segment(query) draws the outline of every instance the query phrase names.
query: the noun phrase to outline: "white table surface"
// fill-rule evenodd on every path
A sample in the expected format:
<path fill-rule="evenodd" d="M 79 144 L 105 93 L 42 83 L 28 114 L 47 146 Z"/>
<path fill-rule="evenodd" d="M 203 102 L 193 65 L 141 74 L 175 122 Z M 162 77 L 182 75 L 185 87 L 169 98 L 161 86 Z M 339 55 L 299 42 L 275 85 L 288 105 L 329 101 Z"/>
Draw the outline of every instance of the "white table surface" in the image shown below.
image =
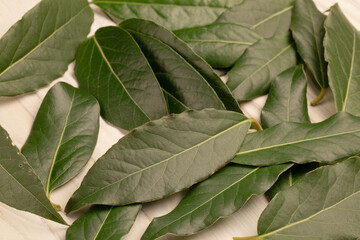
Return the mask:
<path fill-rule="evenodd" d="M 73 69 L 73 62 L 64 76 L 53 82 L 50 86 L 43 88 L 36 92 L 17 97 L 7 98 L 0 98 L 0 125 L 8 131 L 14 143 L 21 148 L 27 138 L 39 107 L 44 96 L 51 86 L 60 80 L 76 86 Z M 64 240 L 67 227 L 42 218 L 30 213 L 19 211 L 0 202 L 0 240 Z M 230 240 L 234 236 L 243 236 L 256 235 L 257 220 L 268 203 L 264 196 L 252 197 L 247 204 L 239 211 L 230 217 L 220 220 L 209 228 L 194 236 L 178 238 L 171 236 L 166 236 L 159 239 L 166 240 L 175 239 L 198 240 L 202 239 L 211 240 Z M 64 186 L 54 191 L 51 195 L 51 200 L 64 208 L 71 195 L 80 185 L 81 181 L 88 170 L 98 158 L 103 154 L 127 132 L 113 128 L 101 120 L 98 142 L 93 155 L 85 169 L 74 179 Z M 135 223 L 130 232 L 124 239 L 129 240 L 138 240 L 150 222 L 152 218 L 166 214 L 173 209 L 182 197 L 181 193 L 167 199 L 144 205 Z M 37 4 L 40 0 L 0 0 L 0 37 L 30 9 Z M 341 8 L 356 27 L 360 30 L 360 0 L 314 0 L 320 10 L 324 11 L 337 1 Z M 335 110 L 332 94 L 329 89 L 325 98 L 317 107 L 309 107 L 309 114 L 312 121 L 317 122 L 324 120 L 333 114 Z M 240 106 L 248 117 L 253 117 L 259 120 L 260 112 L 266 100 L 266 95 Z M 92 6 L 95 12 L 95 20 L 90 34 L 94 33 L 101 26 L 114 25 L 98 7 Z M 308 88 L 308 101 L 314 99 L 318 92 L 311 82 Z M 80 214 L 66 216 L 62 211 L 61 214 L 68 223 L 72 223 Z"/>

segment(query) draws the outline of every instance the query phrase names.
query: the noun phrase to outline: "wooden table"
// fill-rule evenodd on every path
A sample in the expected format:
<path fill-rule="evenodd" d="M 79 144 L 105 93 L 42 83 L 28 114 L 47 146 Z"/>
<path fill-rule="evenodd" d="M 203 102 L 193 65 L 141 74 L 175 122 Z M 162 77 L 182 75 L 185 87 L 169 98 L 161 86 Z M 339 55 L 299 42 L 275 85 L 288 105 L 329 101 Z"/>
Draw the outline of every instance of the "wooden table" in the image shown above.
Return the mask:
<path fill-rule="evenodd" d="M 73 73 L 74 64 L 72 63 L 64 76 L 53 82 L 50 86 L 43 88 L 36 92 L 13 98 L 0 98 L 0 123 L 9 133 L 15 144 L 20 148 L 26 140 L 41 102 L 46 93 L 54 83 L 61 81 L 77 86 Z M 0 203 L 0 240 L 64 240 L 67 227 L 44 219 L 33 214 L 17 210 Z M 230 217 L 218 221 L 215 225 L 199 234 L 181 239 L 194 240 L 204 239 L 209 240 L 225 240 L 235 236 L 243 236 L 256 235 L 256 229 L 257 221 L 262 211 L 266 207 L 267 202 L 264 196 L 254 197 L 239 211 Z M 59 189 L 54 191 L 51 196 L 52 201 L 64 207 L 72 194 L 79 186 L 84 176 L 93 163 L 126 133 L 110 126 L 101 119 L 100 131 L 97 145 L 91 160 L 83 171 L 73 180 Z M 179 193 L 165 200 L 158 201 L 153 203 L 145 204 L 139 215 L 135 224 L 128 235 L 123 239 L 130 240 L 139 240 L 152 218 L 165 214 L 174 208 L 183 196 Z M 40 0 L 0 0 L 0 36 L 1 36 L 30 9 L 37 4 Z M 353 24 L 360 30 L 360 0 L 314 0 L 320 10 L 324 11 L 337 1 Z M 335 111 L 333 97 L 329 89 L 323 102 L 315 107 L 309 107 L 310 118 L 314 122 L 322 121 L 332 115 Z M 255 99 L 241 106 L 246 115 L 259 119 L 260 112 L 266 100 L 266 96 Z M 94 33 L 101 26 L 114 25 L 99 8 L 92 6 L 95 12 L 95 20 L 90 34 Z M 308 93 L 308 100 L 314 99 L 318 92 L 313 84 L 309 82 Z M 80 214 L 66 216 L 62 211 L 60 214 L 71 224 Z M 160 239 L 180 239 L 176 237 L 166 236 Z"/>

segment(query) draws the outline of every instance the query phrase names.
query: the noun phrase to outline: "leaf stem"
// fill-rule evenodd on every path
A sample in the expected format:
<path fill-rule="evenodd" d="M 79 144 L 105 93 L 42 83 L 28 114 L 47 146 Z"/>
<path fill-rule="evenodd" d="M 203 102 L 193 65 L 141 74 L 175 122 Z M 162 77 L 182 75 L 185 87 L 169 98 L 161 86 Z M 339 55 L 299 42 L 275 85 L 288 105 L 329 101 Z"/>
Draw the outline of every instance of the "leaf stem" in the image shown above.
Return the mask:
<path fill-rule="evenodd" d="M 250 120 L 253 127 L 258 131 L 263 131 L 263 128 L 262 127 L 257 120 L 253 118 L 249 118 L 249 120 Z"/>
<path fill-rule="evenodd" d="M 311 102 L 311 106 L 314 106 L 318 104 L 323 98 L 326 92 L 326 89 L 324 88 L 322 88 L 320 93 L 318 97 L 316 98 Z"/>
<path fill-rule="evenodd" d="M 62 207 L 58 204 L 54 203 L 51 201 L 50 201 L 52 205 L 55 209 L 57 211 L 61 211 L 62 209 Z"/>
<path fill-rule="evenodd" d="M 247 237 L 233 237 L 233 240 L 253 240 L 251 239 L 255 240 L 258 239 L 262 239 L 262 237 L 258 236 L 251 236 Z"/>

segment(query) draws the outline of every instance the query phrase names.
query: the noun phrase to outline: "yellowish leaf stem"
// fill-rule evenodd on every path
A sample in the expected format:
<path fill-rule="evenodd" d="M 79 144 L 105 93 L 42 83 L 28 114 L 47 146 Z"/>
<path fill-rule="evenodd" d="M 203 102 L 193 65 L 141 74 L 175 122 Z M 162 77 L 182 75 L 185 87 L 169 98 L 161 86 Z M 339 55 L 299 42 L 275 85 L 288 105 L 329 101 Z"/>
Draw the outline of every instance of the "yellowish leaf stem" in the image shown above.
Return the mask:
<path fill-rule="evenodd" d="M 318 104 L 323 98 L 326 92 L 326 89 L 322 88 L 320 93 L 318 97 L 317 97 L 311 102 L 311 106 L 314 106 Z"/>

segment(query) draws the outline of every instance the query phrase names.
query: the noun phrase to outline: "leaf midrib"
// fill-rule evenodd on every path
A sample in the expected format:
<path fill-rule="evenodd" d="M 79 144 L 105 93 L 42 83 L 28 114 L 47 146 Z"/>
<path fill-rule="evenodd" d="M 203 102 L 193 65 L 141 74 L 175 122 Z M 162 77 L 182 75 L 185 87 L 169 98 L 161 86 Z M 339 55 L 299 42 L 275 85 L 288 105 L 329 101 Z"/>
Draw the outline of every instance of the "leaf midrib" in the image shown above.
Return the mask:
<path fill-rule="evenodd" d="M 96 239 L 98 236 L 101 230 L 108 218 L 113 208 L 113 206 L 111 206 L 111 207 L 108 211 L 99 228 L 96 234 L 93 239 L 96 240 Z"/>
<path fill-rule="evenodd" d="M 225 40 L 219 40 L 203 39 L 191 39 L 187 40 L 184 40 L 184 41 L 189 43 L 190 42 L 213 43 L 223 43 L 227 44 L 244 45 L 251 45 L 254 43 L 248 42 L 235 41 Z"/>
<path fill-rule="evenodd" d="M 117 4 L 122 5 L 120 4 L 127 5 L 132 5 L 143 6 L 143 5 L 147 6 L 151 6 L 170 7 L 178 7 L 197 8 L 201 8 L 218 9 L 227 9 L 227 7 L 217 7 L 201 5 L 183 5 L 171 4 L 167 4 L 161 3 L 163 4 L 157 3 L 145 3 L 137 2 L 119 1 L 96 1 L 96 0 L 91 3 L 98 4 Z"/>
<path fill-rule="evenodd" d="M 339 133 L 323 136 L 316 137 L 312 138 L 304 139 L 299 140 L 285 143 L 277 144 L 269 146 L 256 148 L 254 149 L 244 151 L 236 153 L 236 157 L 237 156 L 254 152 L 271 149 L 272 148 L 276 148 L 300 143 L 313 141 L 317 140 L 322 139 L 333 137 L 360 132 L 360 130 L 355 130 L 357 131 L 352 131 Z"/>
<path fill-rule="evenodd" d="M 343 103 L 343 107 L 342 111 L 346 111 L 346 107 L 347 105 L 349 95 L 350 87 L 351 84 L 353 71 L 355 59 L 356 45 L 356 33 L 353 29 L 353 49 L 351 62 L 349 78 L 348 79 L 348 83 L 345 98 Z"/>
<path fill-rule="evenodd" d="M 0 73 L 0 77 L 10 70 L 15 66 L 26 58 L 38 49 L 56 34 L 64 28 L 69 24 L 83 12 L 88 7 L 90 6 L 86 5 L 78 12 L 78 13 L 69 19 L 66 23 L 62 25 L 46 38 L 43 41 L 39 43 L 32 49 L 26 54 L 15 62 L 10 64 L 7 68 Z M 0 81 L 3 82 L 5 81 Z M 16 55 L 16 52 L 15 53 Z"/>
<path fill-rule="evenodd" d="M 228 128 L 203 141 L 195 145 L 176 154 L 175 154 L 170 157 L 151 165 L 134 172 L 112 183 L 97 190 L 89 195 L 78 201 L 78 203 L 74 205 L 71 209 L 76 209 L 78 204 L 79 205 L 81 206 L 83 201 L 87 199 L 101 191 L 111 186 L 119 183 L 132 176 L 145 171 L 154 167 L 161 164 L 169 162 L 172 159 L 176 158 L 176 157 L 194 149 L 210 141 L 227 132 L 243 124 L 247 123 L 251 123 L 251 120 L 247 119 L 240 122 Z"/>
<path fill-rule="evenodd" d="M 269 16 L 261 21 L 250 27 L 250 29 L 254 30 L 256 28 L 262 24 L 263 24 L 268 21 L 275 17 L 280 15 L 292 9 L 294 7 L 292 6 L 285 8 L 280 11 L 277 12 Z"/>

